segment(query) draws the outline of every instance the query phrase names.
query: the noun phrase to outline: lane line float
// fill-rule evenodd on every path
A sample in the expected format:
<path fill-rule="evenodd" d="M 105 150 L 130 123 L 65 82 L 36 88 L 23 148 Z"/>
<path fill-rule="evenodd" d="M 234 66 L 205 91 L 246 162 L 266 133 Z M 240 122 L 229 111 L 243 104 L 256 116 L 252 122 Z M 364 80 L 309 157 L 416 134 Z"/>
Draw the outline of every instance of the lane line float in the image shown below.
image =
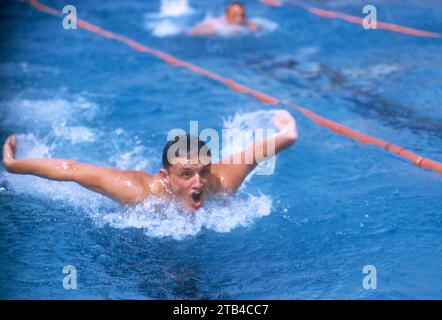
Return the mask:
<path fill-rule="evenodd" d="M 328 10 L 323 9 L 295 2 L 285 3 L 279 0 L 258 0 L 262 3 L 271 6 L 279 7 L 282 6 L 289 5 L 298 7 L 308 12 L 323 18 L 335 19 L 339 19 L 355 24 L 363 25 L 363 19 L 359 17 L 350 15 L 340 12 Z M 437 38 L 441 38 L 442 36 L 440 33 L 433 32 L 416 29 L 395 24 L 377 21 L 377 28 L 380 29 L 388 30 L 393 32 L 405 34 L 422 37 Z"/>

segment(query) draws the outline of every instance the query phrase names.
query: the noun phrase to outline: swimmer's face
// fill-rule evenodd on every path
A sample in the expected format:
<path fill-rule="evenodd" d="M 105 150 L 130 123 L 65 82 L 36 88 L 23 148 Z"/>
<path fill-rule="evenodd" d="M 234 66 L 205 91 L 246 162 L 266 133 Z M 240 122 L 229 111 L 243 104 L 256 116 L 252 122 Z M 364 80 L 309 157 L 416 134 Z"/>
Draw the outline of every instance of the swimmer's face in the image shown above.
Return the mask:
<path fill-rule="evenodd" d="M 205 164 L 200 162 L 197 164 L 192 164 L 188 162 L 186 163 L 181 163 L 175 164 L 166 170 L 167 169 L 161 169 L 160 173 L 164 182 L 172 193 L 177 197 L 191 210 L 198 210 L 203 206 L 209 179 L 211 172 L 211 167 L 210 163 L 205 162 Z"/>
<path fill-rule="evenodd" d="M 237 24 L 237 25 L 246 23 L 245 22 L 245 10 L 242 6 L 237 4 L 233 4 L 228 7 L 226 11 L 226 19 L 228 23 L 233 24 Z"/>

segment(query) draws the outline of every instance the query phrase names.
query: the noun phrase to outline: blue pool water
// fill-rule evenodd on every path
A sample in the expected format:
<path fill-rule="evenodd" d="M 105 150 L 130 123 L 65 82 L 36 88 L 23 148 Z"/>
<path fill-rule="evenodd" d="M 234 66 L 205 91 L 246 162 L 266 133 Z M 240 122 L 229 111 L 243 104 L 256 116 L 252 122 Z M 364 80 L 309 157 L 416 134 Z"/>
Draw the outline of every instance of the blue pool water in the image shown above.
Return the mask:
<path fill-rule="evenodd" d="M 194 218 L 173 213 L 153 214 L 154 201 L 130 210 L 70 183 L 54 183 L 34 177 L 11 175 L 0 169 L 0 297 L 4 299 L 130 299 L 134 298 L 275 299 L 428 299 L 442 298 L 442 175 L 417 167 L 399 157 L 372 146 L 363 145 L 330 132 L 291 110 L 297 119 L 300 137 L 296 145 L 278 156 L 273 176 L 253 176 L 234 199 L 212 202 Z M 414 37 L 381 30 L 368 31 L 343 21 L 323 19 L 293 7 L 271 8 L 254 1 L 245 1 L 250 17 L 262 23 L 265 30 L 257 35 L 191 38 L 184 31 L 210 14 L 221 14 L 225 1 L 190 1 L 190 13 L 176 16 L 160 13 L 160 1 L 105 1 L 44 1 L 59 10 L 66 4 L 76 5 L 80 18 L 277 97 L 296 102 L 320 114 L 362 132 L 381 138 L 437 161 L 442 161 L 442 40 Z M 81 29 L 63 30 L 61 20 L 16 1 L 1 2 L 0 105 L 0 142 L 13 133 L 18 134 L 18 156 L 67 158 L 102 165 L 156 172 L 160 167 L 160 154 L 170 128 L 188 128 L 190 119 L 199 121 L 200 129 L 232 127 L 253 128 L 269 122 L 275 106 L 266 106 L 248 96 L 237 94 L 220 84 Z M 442 3 L 438 1 L 371 1 L 377 8 L 379 20 L 442 33 Z M 311 1 L 318 6 L 360 16 L 366 1 Z M 74 264 L 78 273 L 78 290 L 63 289 L 63 268 Z M 377 267 L 377 290 L 365 290 L 362 285 L 364 265 Z"/>

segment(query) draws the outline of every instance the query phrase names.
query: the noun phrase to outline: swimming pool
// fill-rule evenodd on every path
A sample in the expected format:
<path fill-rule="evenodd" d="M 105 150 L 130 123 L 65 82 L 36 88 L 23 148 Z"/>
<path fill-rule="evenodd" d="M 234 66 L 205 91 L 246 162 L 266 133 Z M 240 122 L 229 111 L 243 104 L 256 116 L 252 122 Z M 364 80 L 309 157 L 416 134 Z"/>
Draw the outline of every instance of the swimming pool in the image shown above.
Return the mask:
<path fill-rule="evenodd" d="M 253 176 L 232 201 L 212 203 L 196 217 L 151 214 L 152 202 L 128 211 L 108 200 L 69 183 L 55 183 L 32 177 L 10 175 L 0 169 L 0 263 L 0 297 L 4 299 L 94 299 L 160 298 L 251 299 L 330 299 L 422 299 L 442 298 L 442 247 L 441 243 L 442 189 L 441 174 L 418 167 L 379 148 L 358 143 L 327 130 L 292 110 L 297 119 L 300 137 L 295 146 L 279 155 L 273 176 Z M 271 8 L 254 1 L 245 1 L 250 17 L 262 19 L 268 28 L 258 35 L 193 38 L 183 32 L 209 14 L 221 14 L 225 1 L 190 2 L 192 13 L 175 17 L 161 17 L 159 1 L 135 1 L 91 3 L 84 1 L 70 1 L 85 20 L 282 99 L 293 101 L 347 126 L 388 141 L 435 160 L 442 161 L 442 112 L 440 106 L 442 75 L 441 40 L 415 37 L 379 30 L 366 31 L 341 21 L 323 19 L 293 7 Z M 209 128 L 256 127 L 266 122 L 275 108 L 234 92 L 220 84 L 81 29 L 63 30 L 61 20 L 16 1 L 2 3 L 0 32 L 2 47 L 0 55 L 1 84 L 0 141 L 13 133 L 19 134 L 19 156 L 45 156 L 75 159 L 90 163 L 155 172 L 160 168 L 160 154 L 170 128 L 188 128 L 192 119 Z M 442 33 L 442 4 L 438 1 L 373 1 L 380 20 Z M 328 8 L 359 16 L 364 1 L 328 1 Z M 63 289 L 63 266 L 74 265 L 78 273 L 78 290 Z M 375 265 L 378 277 L 376 290 L 363 289 L 363 266 Z M 61 10 L 64 1 L 43 2 Z"/>

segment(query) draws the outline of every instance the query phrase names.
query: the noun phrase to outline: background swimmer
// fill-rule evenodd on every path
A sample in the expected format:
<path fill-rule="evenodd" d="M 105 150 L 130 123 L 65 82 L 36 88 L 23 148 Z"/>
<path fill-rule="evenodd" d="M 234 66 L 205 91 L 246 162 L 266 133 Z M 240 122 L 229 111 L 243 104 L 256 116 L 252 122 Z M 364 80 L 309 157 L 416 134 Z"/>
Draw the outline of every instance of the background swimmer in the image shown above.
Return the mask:
<path fill-rule="evenodd" d="M 203 21 L 193 28 L 190 32 L 191 35 L 206 35 L 211 34 L 218 33 L 219 29 L 227 27 L 231 28 L 234 33 L 238 34 L 244 27 L 253 32 L 259 31 L 259 25 L 251 21 L 247 20 L 246 15 L 246 11 L 244 5 L 238 2 L 232 2 L 226 7 L 225 15 L 217 18 L 213 18 Z"/>
<path fill-rule="evenodd" d="M 253 143 L 239 154 L 241 160 L 239 164 L 227 163 L 212 164 L 210 160 L 210 152 L 206 152 L 208 159 L 200 158 L 201 150 L 207 145 L 196 137 L 186 136 L 187 153 L 179 154 L 177 163 L 171 163 L 168 152 L 178 140 L 168 142 L 164 148 L 162 160 L 163 166 L 157 174 L 153 175 L 141 171 L 123 170 L 95 166 L 71 160 L 57 159 L 16 159 L 16 136 L 9 136 L 3 147 L 3 164 L 7 171 L 12 173 L 33 175 L 52 180 L 75 182 L 86 188 L 109 197 L 124 204 L 135 204 L 141 202 L 150 195 L 158 196 L 168 199 L 177 198 L 192 211 L 197 210 L 203 206 L 206 193 L 219 192 L 235 193 L 249 173 L 263 160 L 256 156 L 260 154 L 266 154 L 268 150 L 269 140 L 258 141 Z M 294 143 L 297 138 L 296 120 L 286 110 L 280 110 L 275 113 L 274 124 L 279 131 L 276 137 L 268 138 L 275 139 L 275 154 L 285 149 Z M 249 151 L 253 156 L 253 161 L 249 165 L 245 159 Z M 191 148 L 194 142 L 197 148 Z M 234 159 L 235 155 L 229 156 Z"/>

